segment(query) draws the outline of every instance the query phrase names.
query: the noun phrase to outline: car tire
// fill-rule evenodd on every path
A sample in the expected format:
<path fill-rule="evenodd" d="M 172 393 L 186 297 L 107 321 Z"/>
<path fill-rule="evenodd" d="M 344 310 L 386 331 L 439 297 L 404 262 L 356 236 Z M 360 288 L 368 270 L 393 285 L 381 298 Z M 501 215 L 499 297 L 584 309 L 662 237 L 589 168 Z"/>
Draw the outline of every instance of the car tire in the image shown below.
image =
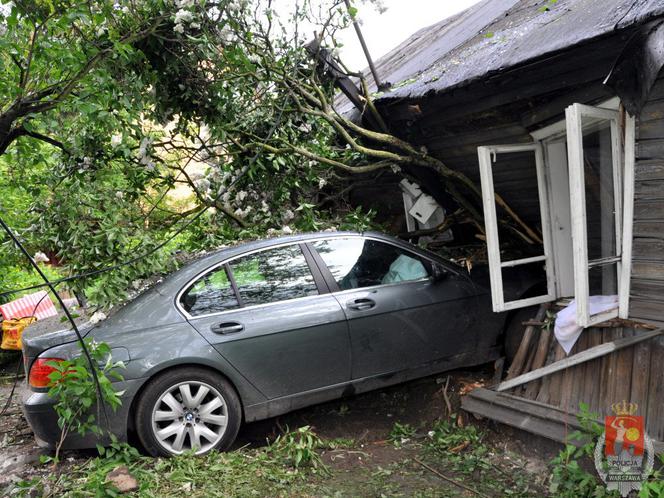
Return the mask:
<path fill-rule="evenodd" d="M 241 423 L 242 413 L 239 397 L 231 384 L 220 374 L 206 369 L 194 367 L 184 367 L 165 372 L 149 382 L 137 402 L 135 421 L 137 435 L 145 450 L 153 456 L 170 456 L 194 450 L 196 454 L 204 454 L 214 450 L 222 451 L 228 449 L 235 439 Z"/>

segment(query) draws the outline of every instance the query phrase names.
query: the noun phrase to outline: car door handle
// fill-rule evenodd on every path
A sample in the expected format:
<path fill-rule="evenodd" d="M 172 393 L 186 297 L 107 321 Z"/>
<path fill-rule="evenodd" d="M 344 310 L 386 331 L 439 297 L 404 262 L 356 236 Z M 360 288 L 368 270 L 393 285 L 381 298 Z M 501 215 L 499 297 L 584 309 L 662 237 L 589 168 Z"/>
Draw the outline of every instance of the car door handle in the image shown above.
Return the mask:
<path fill-rule="evenodd" d="M 368 310 L 375 307 L 376 304 L 374 300 L 367 298 L 360 298 L 347 302 L 347 307 L 351 309 L 359 311 L 363 311 Z"/>
<path fill-rule="evenodd" d="M 244 326 L 237 322 L 225 322 L 210 326 L 213 333 L 224 334 L 236 333 L 244 330 Z"/>

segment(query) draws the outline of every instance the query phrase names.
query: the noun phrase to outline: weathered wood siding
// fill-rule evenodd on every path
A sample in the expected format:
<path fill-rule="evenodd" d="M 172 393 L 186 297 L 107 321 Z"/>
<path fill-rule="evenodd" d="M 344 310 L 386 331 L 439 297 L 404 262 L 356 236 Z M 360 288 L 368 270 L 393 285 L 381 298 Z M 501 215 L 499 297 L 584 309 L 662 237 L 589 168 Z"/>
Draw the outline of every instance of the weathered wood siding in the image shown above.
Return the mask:
<path fill-rule="evenodd" d="M 650 94 L 649 100 L 638 117 L 635 175 L 635 189 L 633 255 L 630 312 L 630 317 L 651 320 L 664 321 L 664 72 L 662 72 Z"/>
<path fill-rule="evenodd" d="M 638 414 L 645 417 L 647 431 L 651 437 L 659 441 L 664 441 L 664 419 L 661 415 L 664 411 L 664 371 L 661 367 L 661 360 L 664 356 L 664 337 L 660 335 L 632 346 L 546 376 L 511 390 L 511 394 L 551 405 L 569 413 L 577 413 L 581 402 L 589 405 L 590 411 L 602 415 L 611 415 L 611 405 L 624 400 L 638 404 Z M 584 331 L 570 353 L 572 355 L 603 343 L 643 333 L 643 329 L 619 328 L 589 328 Z M 551 344 L 547 364 L 565 358 L 565 353 L 555 339 Z"/>

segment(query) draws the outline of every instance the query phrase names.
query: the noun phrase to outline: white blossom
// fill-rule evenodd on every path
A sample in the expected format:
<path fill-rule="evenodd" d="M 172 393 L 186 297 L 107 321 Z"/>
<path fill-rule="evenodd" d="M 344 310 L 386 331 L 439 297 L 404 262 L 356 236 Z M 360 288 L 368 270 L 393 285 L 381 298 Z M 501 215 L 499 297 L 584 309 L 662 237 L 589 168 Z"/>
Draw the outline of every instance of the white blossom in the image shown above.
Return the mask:
<path fill-rule="evenodd" d="M 36 262 L 47 262 L 50 260 L 49 259 L 44 252 L 39 251 L 34 254 L 33 259 Z"/>
<path fill-rule="evenodd" d="M 192 21 L 193 19 L 193 14 L 190 10 L 181 9 L 176 12 L 174 21 L 176 25 L 184 23 L 188 23 Z"/>
<path fill-rule="evenodd" d="M 319 178 L 318 186 L 320 190 L 321 189 L 327 184 L 327 180 L 324 178 Z"/>
<path fill-rule="evenodd" d="M 287 209 L 282 215 L 282 219 L 284 222 L 288 222 L 292 220 L 295 216 L 293 212 L 289 209 Z"/>
<path fill-rule="evenodd" d="M 207 192 L 210 188 L 210 181 L 205 178 L 200 178 L 194 182 L 194 185 L 196 189 L 203 192 Z"/>
<path fill-rule="evenodd" d="M 228 28 L 229 27 L 225 27 L 221 30 L 220 35 L 221 39 L 226 43 L 231 43 L 235 41 L 235 35 L 232 29 Z"/>
<path fill-rule="evenodd" d="M 124 197 L 124 192 L 120 191 L 118 191 L 115 193 L 115 197 L 120 200 L 122 200 Z"/>
<path fill-rule="evenodd" d="M 239 191 L 236 196 L 235 199 L 236 202 L 241 202 L 247 197 L 248 193 L 245 191 Z"/>
<path fill-rule="evenodd" d="M 182 34 L 183 34 L 185 29 L 183 25 L 181 24 L 176 24 L 174 28 L 173 28 L 175 32 Z"/>
<path fill-rule="evenodd" d="M 115 148 L 119 146 L 122 142 L 123 137 L 121 133 L 117 133 L 117 134 L 112 135 L 111 140 L 110 142 L 112 147 Z"/>
<path fill-rule="evenodd" d="M 377 11 L 381 14 L 385 13 L 387 10 L 387 8 L 384 3 L 383 0 L 373 0 L 374 5 Z"/>
<path fill-rule="evenodd" d="M 95 313 L 90 317 L 90 323 L 94 325 L 106 319 L 107 318 L 105 314 L 103 312 L 99 311 Z"/>
<path fill-rule="evenodd" d="M 288 235 L 293 233 L 293 230 L 287 225 L 286 225 L 282 227 L 281 230 L 282 233 Z"/>

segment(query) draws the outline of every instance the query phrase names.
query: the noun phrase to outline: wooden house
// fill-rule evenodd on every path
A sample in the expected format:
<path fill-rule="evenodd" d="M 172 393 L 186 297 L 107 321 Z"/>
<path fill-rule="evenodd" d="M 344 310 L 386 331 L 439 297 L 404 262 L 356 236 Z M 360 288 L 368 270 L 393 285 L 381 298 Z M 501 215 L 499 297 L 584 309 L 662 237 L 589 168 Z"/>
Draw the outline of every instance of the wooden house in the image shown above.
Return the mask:
<path fill-rule="evenodd" d="M 585 328 L 569 355 L 561 349 L 550 328 L 529 324 L 507 378 L 496 386 L 476 390 L 464 399 L 465 410 L 560 441 L 577 426 L 575 415 L 581 401 L 601 415 L 610 415 L 610 405 L 624 400 L 638 404 L 638 414 L 644 415 L 649 435 L 660 444 L 664 439 L 664 338 L 659 327 L 664 325 L 664 54 L 664 2 L 657 0 L 484 0 L 464 12 L 419 31 L 375 64 L 381 80 L 392 85 L 376 95 L 375 104 L 391 132 L 421 147 L 482 186 L 486 239 L 494 312 L 508 312 L 549 303 L 553 307 L 576 300 L 576 322 Z M 503 250 L 495 196 L 499 195 L 542 236 L 524 255 L 515 258 Z M 528 268 L 541 272 L 545 286 L 537 293 L 513 302 L 503 296 L 502 274 Z M 414 167 L 408 171 L 448 211 L 455 209 L 436 176 Z M 593 312 L 593 295 L 616 296 L 616 305 L 600 313 Z M 337 107 L 362 119 L 351 104 L 340 99 Z"/>

